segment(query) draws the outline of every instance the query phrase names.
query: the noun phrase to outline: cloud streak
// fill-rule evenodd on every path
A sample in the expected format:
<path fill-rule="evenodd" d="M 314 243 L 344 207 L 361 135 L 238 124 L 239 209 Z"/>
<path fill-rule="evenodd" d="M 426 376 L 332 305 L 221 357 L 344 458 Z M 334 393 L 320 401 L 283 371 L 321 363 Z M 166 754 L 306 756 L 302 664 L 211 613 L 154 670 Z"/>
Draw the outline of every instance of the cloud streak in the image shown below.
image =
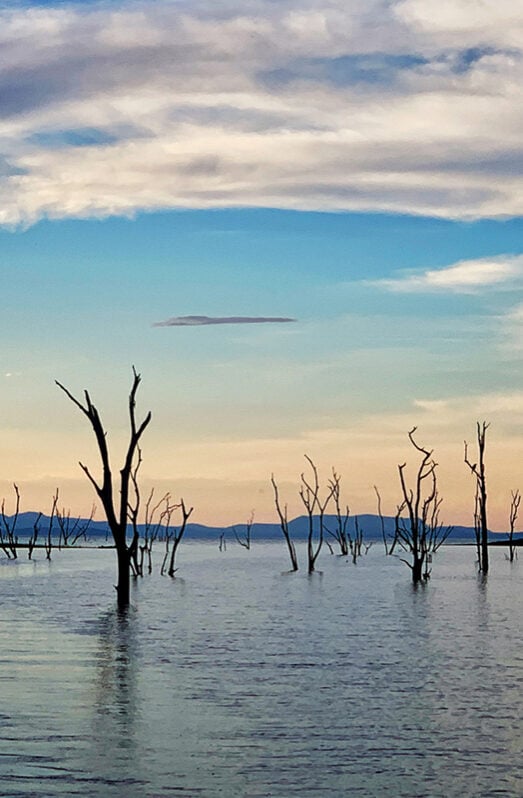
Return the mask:
<path fill-rule="evenodd" d="M 428 293 L 435 292 L 458 293 L 476 293 L 486 290 L 510 288 L 517 284 L 521 287 L 523 283 L 523 256 L 504 256 L 462 261 L 440 269 L 432 269 L 417 273 L 410 273 L 398 278 L 374 281 L 372 284 L 392 292 L 411 293 Z"/>
<path fill-rule="evenodd" d="M 195 315 L 173 317 L 166 320 L 154 323 L 153 326 L 158 327 L 185 327 L 230 324 L 253 324 L 276 323 L 286 323 L 295 322 L 296 319 L 284 317 L 252 317 L 246 316 L 214 317 Z"/>
<path fill-rule="evenodd" d="M 513 0 L 491 4 L 478 0 L 471 15 L 468 0 L 452 0 L 435 6 L 435 0 L 355 0 L 348 7 L 344 0 L 232 0 L 214 5 L 202 0 L 104 0 L 95 4 L 0 5 L 0 164 L 0 224 L 27 224 L 41 218 L 129 215 L 141 210 L 251 206 L 323 210 L 389 211 L 458 218 L 517 215 L 523 211 L 520 169 L 523 108 L 523 18 Z"/>

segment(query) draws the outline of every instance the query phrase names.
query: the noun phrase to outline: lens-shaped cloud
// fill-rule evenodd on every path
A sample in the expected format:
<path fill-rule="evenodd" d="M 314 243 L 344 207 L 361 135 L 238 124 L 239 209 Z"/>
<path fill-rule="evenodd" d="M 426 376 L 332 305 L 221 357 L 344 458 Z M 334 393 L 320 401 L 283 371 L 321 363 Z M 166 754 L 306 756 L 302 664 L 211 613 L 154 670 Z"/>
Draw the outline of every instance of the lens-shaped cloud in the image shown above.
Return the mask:
<path fill-rule="evenodd" d="M 296 319 L 285 317 L 259 317 L 241 316 L 213 317 L 201 315 L 183 316 L 173 317 L 166 320 L 154 323 L 155 327 L 176 326 L 181 327 L 232 324 L 251 324 L 274 323 L 284 323 L 295 322 Z"/>

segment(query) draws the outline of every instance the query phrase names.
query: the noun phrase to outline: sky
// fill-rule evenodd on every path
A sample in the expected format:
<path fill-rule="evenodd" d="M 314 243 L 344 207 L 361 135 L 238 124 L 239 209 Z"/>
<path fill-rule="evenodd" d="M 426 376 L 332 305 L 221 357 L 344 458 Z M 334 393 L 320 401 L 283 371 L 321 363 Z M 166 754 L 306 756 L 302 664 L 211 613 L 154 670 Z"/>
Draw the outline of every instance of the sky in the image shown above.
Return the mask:
<path fill-rule="evenodd" d="M 55 488 L 73 513 L 88 513 L 94 496 L 77 462 L 98 470 L 97 448 L 86 420 L 55 385 L 57 379 L 78 397 L 88 388 L 107 429 L 116 475 L 127 438 L 127 400 L 134 365 L 142 375 L 137 412 L 154 416 L 143 440 L 142 488 L 184 497 L 198 523 L 219 524 L 276 520 L 270 478 L 273 472 L 291 516 L 300 513 L 297 485 L 308 454 L 318 466 L 323 487 L 334 469 L 342 475 L 343 499 L 355 514 L 376 511 L 374 484 L 381 490 L 384 513 L 393 515 L 400 498 L 397 465 L 406 461 L 411 478 L 417 464 L 406 433 L 417 425 L 419 442 L 435 451 L 445 522 L 471 524 L 475 486 L 463 462 L 463 440 L 473 448 L 477 421 L 488 421 L 487 471 L 491 528 L 507 528 L 511 489 L 523 488 L 523 190 L 521 181 L 523 102 L 523 0 L 267 0 L 102 0 L 98 2 L 0 2 L 0 267 L 2 272 L 0 441 L 0 487 L 11 510 L 13 481 L 21 487 L 22 509 L 49 510 Z"/>

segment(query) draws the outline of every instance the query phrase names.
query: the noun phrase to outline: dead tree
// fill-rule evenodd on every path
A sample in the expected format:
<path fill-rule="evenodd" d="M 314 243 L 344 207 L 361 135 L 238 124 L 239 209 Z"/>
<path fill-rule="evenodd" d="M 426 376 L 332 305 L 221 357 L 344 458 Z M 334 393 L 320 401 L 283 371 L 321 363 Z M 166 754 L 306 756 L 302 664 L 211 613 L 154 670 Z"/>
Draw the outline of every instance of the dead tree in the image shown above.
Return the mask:
<path fill-rule="evenodd" d="M 515 557 L 517 557 L 517 553 L 513 538 L 514 534 L 515 525 L 518 515 L 521 499 L 521 495 L 519 489 L 515 491 L 511 491 L 511 503 L 509 517 L 509 558 L 510 562 L 513 562 Z"/>
<path fill-rule="evenodd" d="M 392 555 L 396 544 L 396 538 L 394 538 L 390 547 L 389 548 L 387 537 L 384 518 L 382 512 L 381 500 L 381 496 L 378 489 L 376 485 L 374 485 L 374 490 L 376 494 L 377 500 L 377 507 L 378 515 L 380 522 L 380 527 L 384 546 L 386 555 Z"/>
<path fill-rule="evenodd" d="M 362 555 L 363 537 L 363 532 L 360 527 L 359 522 L 359 518 L 355 515 L 354 522 L 355 531 L 353 539 L 352 536 L 349 536 L 349 545 L 353 563 L 356 564 L 358 557 Z M 372 545 L 371 543 L 366 550 L 366 554 L 368 552 L 368 548 Z"/>
<path fill-rule="evenodd" d="M 89 517 L 86 519 L 79 517 L 72 519 L 70 509 L 61 508 L 61 510 L 56 507 L 56 518 L 59 530 L 58 548 L 64 547 L 73 546 L 81 539 L 86 539 L 88 530 L 94 517 L 96 508 L 93 503 Z"/>
<path fill-rule="evenodd" d="M 244 537 L 240 537 L 235 527 L 233 527 L 233 532 L 237 541 L 239 545 L 248 550 L 250 550 L 251 546 L 251 541 L 252 529 L 254 521 L 254 511 L 252 511 L 250 516 L 245 526 Z"/>
<path fill-rule="evenodd" d="M 326 528 L 326 530 L 331 537 L 335 539 L 340 549 L 340 556 L 348 556 L 350 545 L 350 535 L 348 531 L 348 527 L 350 512 L 348 504 L 342 511 L 340 499 L 341 484 L 341 477 L 333 468 L 332 472 L 333 476 L 329 481 L 329 485 L 334 503 L 335 507 L 335 527 L 334 532 Z M 324 541 L 328 544 L 328 540 Z"/>
<path fill-rule="evenodd" d="M 441 503 L 437 493 L 436 471 L 437 465 L 432 456 L 433 452 L 419 445 L 414 437 L 417 428 L 415 426 L 408 434 L 409 440 L 421 457 L 414 481 L 414 488 L 408 488 L 405 474 L 406 462 L 398 466 L 399 476 L 403 498 L 397 509 L 395 520 L 395 538 L 401 549 L 410 555 L 411 561 L 401 558 L 411 569 L 413 583 L 417 584 L 428 579 L 430 575 L 430 564 L 433 554 L 450 534 L 451 528 L 442 526 L 439 522 L 439 510 Z M 402 516 L 406 510 L 407 518 Z"/>
<path fill-rule="evenodd" d="M 9 559 L 17 559 L 18 538 L 16 534 L 16 528 L 18 520 L 20 507 L 20 494 L 18 486 L 14 483 L 15 501 L 15 513 L 11 516 L 7 516 L 5 510 L 5 497 L 2 501 L 0 513 L 1 513 L 0 532 L 0 547 Z"/>
<path fill-rule="evenodd" d="M 42 517 L 42 512 L 39 512 L 37 517 L 34 522 L 33 527 L 33 531 L 30 537 L 28 543 L 28 559 L 31 560 L 34 549 L 36 546 L 39 534 L 40 525 L 40 521 Z"/>
<path fill-rule="evenodd" d="M 271 475 L 271 483 L 273 487 L 275 504 L 276 509 L 279 519 L 282 532 L 286 542 L 291 561 L 292 571 L 294 572 L 298 571 L 298 561 L 295 546 L 291 538 L 289 529 L 287 505 L 282 508 L 279 498 L 279 493 L 276 481 L 275 480 L 274 475 Z"/>
<path fill-rule="evenodd" d="M 472 463 L 468 456 L 468 446 L 466 440 L 464 443 L 464 462 L 469 468 L 475 479 L 476 488 L 475 509 L 475 525 L 478 531 L 479 541 L 479 569 L 483 574 L 487 574 L 489 567 L 488 538 L 487 507 L 487 497 L 486 478 L 484 454 L 485 450 L 486 434 L 489 424 L 485 422 L 477 423 L 478 462 Z"/>
<path fill-rule="evenodd" d="M 52 544 L 52 534 L 53 530 L 54 522 L 57 512 L 57 507 L 59 494 L 58 487 L 53 497 L 52 505 L 48 523 L 47 534 L 44 543 L 44 547 L 46 554 L 46 559 L 51 561 Z"/>
<path fill-rule="evenodd" d="M 427 524 L 427 551 L 430 555 L 436 552 L 447 539 L 454 529 L 453 525 L 444 525 L 440 520 L 439 514 L 442 501 L 436 488 L 431 506 Z"/>
<path fill-rule="evenodd" d="M 127 532 L 131 475 L 136 454 L 140 439 L 151 419 L 151 412 L 147 413 L 144 419 L 139 424 L 136 419 L 136 395 L 141 379 L 133 366 L 133 382 L 129 395 L 128 406 L 130 430 L 128 445 L 123 465 L 120 471 L 120 485 L 119 506 L 115 505 L 113 481 L 106 435 L 97 408 L 92 402 L 88 391 L 84 391 L 85 405 L 77 399 L 58 381 L 58 386 L 87 418 L 94 432 L 102 464 L 102 482 L 96 481 L 88 467 L 80 462 L 80 466 L 93 486 L 102 504 L 113 537 L 117 555 L 118 577 L 116 586 L 118 606 L 123 609 L 128 606 L 130 599 L 130 564 L 137 541 L 134 534 L 130 544 L 127 540 Z"/>
<path fill-rule="evenodd" d="M 165 528 L 166 551 L 163 563 L 161 569 L 161 574 L 165 573 L 168 558 L 169 560 L 169 566 L 166 573 L 173 578 L 176 571 L 175 565 L 175 561 L 177 550 L 185 532 L 188 520 L 193 511 L 193 507 L 187 509 L 182 497 L 180 504 L 174 505 L 170 505 L 166 508 L 164 516 Z M 168 531 L 171 523 L 172 513 L 179 508 L 182 514 L 182 522 L 178 529 L 175 529 L 171 532 Z M 169 555 L 170 542 L 172 541 L 172 548 Z"/>
<path fill-rule="evenodd" d="M 127 519 L 131 528 L 131 542 L 129 546 L 129 565 L 131 573 L 135 576 L 143 575 L 142 574 L 138 556 L 139 538 L 138 517 L 140 508 L 141 496 L 138 483 L 138 473 L 142 462 L 141 449 L 137 444 L 135 461 L 130 471 L 130 481 L 132 488 L 129 489 L 129 495 L 127 506 Z M 134 504 L 130 496 L 131 492 L 134 493 Z"/>
<path fill-rule="evenodd" d="M 308 566 L 308 573 L 311 574 L 315 571 L 315 565 L 323 544 L 325 530 L 324 519 L 326 509 L 333 495 L 334 488 L 332 482 L 329 485 L 328 491 L 324 500 L 320 502 L 320 486 L 317 468 L 309 456 L 305 454 L 305 458 L 311 467 L 312 473 L 312 480 L 309 481 L 304 472 L 301 475 L 301 483 L 299 494 L 307 513 L 308 523 L 307 548 Z M 314 540 L 314 521 L 315 513 L 317 513 L 318 523 L 318 529 L 316 543 Z"/>
<path fill-rule="evenodd" d="M 140 551 L 140 572 L 143 576 L 143 563 L 145 556 L 147 559 L 147 570 L 148 574 L 152 574 L 152 551 L 153 545 L 161 533 L 165 519 L 171 510 L 170 497 L 169 493 L 164 494 L 159 501 L 153 504 L 154 488 L 150 492 L 148 499 L 145 506 L 145 516 L 143 530 L 143 543 L 139 545 Z M 165 504 L 165 508 L 160 514 L 157 521 L 155 520 L 157 512 L 162 504 Z"/>
<path fill-rule="evenodd" d="M 479 507 L 480 509 L 480 502 L 478 485 L 476 484 L 474 503 L 474 512 L 473 517 L 476 551 L 477 563 L 481 564 L 481 524 Z"/>

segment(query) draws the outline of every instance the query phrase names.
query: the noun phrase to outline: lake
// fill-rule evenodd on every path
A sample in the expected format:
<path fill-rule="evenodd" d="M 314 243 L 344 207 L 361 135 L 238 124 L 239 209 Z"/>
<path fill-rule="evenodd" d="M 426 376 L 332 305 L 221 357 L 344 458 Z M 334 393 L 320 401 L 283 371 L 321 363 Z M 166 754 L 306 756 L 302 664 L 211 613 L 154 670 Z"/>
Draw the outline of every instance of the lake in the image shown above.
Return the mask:
<path fill-rule="evenodd" d="M 36 562 L 0 560 L 0 790 L 2 797 L 156 798 L 179 795 L 236 798 L 348 796 L 444 796 L 523 796 L 523 616 L 522 565 L 508 563 L 502 550 L 491 551 L 491 572 L 485 582 L 476 574 L 474 547 L 444 546 L 435 557 L 431 581 L 413 590 L 408 569 L 376 544 L 356 565 L 323 551 L 318 562 L 322 574 L 289 574 L 284 543 L 254 543 L 250 552 L 230 543 L 225 553 L 214 543 L 181 544 L 175 580 L 155 574 L 135 582 L 129 613 L 119 616 L 115 608 L 115 556 L 113 551 L 86 549 L 55 552 L 51 564 L 40 551 Z M 305 563 L 304 550 L 298 549 L 302 567 Z"/>

